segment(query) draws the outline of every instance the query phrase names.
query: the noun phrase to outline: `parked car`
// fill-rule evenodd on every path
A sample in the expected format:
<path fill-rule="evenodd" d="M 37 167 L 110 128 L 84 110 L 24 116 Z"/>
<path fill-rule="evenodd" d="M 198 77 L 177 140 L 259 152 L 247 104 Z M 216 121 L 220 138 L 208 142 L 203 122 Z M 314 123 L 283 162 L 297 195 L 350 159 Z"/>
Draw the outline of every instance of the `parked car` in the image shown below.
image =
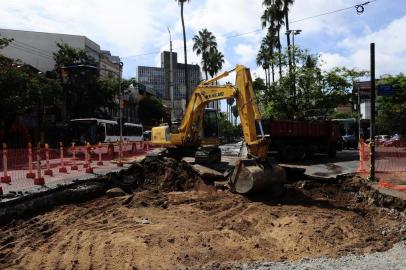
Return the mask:
<path fill-rule="evenodd" d="M 395 134 L 395 135 L 383 144 L 386 147 L 406 147 L 406 138 L 401 135 L 397 134 Z"/>
<path fill-rule="evenodd" d="M 375 137 L 375 141 L 376 145 L 383 145 L 383 144 L 391 139 L 391 136 L 387 135 L 378 135 L 376 136 Z"/>

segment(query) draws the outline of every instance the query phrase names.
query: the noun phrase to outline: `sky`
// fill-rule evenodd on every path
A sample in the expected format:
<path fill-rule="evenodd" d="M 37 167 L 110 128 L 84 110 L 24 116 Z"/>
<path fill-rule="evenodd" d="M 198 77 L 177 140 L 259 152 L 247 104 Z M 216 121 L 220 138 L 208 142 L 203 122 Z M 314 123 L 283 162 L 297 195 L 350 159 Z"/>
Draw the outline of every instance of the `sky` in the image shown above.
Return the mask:
<path fill-rule="evenodd" d="M 102 49 L 109 50 L 115 55 L 119 55 L 124 63 L 124 77 L 136 77 L 137 65 L 160 66 L 160 51 L 169 49 L 169 36 L 167 28 L 171 29 L 174 47 L 178 54 L 178 59 L 183 62 L 183 41 L 179 7 L 175 0 L 117 0 L 113 1 L 101 0 L 0 0 L 0 28 L 82 35 L 86 36 L 100 45 Z M 295 43 L 302 48 L 321 55 L 324 70 L 337 66 L 344 66 L 350 68 L 369 69 L 369 42 L 376 42 L 376 61 L 377 75 L 388 74 L 396 74 L 404 72 L 406 60 L 406 0 L 370 0 L 363 14 L 358 16 L 354 8 L 310 19 L 306 18 L 336 10 L 342 9 L 366 2 L 368 0 L 296 0 L 290 13 L 291 29 L 301 29 L 302 33 L 295 37 Z M 262 0 L 191 0 L 184 8 L 189 63 L 200 63 L 200 59 L 192 50 L 192 38 L 199 30 L 206 28 L 216 36 L 219 48 L 225 56 L 224 70 L 230 69 L 237 64 L 243 64 L 251 68 L 254 77 L 263 77 L 263 71 L 256 66 L 255 59 L 261 40 L 266 33 L 261 28 L 260 16 L 263 12 Z"/>

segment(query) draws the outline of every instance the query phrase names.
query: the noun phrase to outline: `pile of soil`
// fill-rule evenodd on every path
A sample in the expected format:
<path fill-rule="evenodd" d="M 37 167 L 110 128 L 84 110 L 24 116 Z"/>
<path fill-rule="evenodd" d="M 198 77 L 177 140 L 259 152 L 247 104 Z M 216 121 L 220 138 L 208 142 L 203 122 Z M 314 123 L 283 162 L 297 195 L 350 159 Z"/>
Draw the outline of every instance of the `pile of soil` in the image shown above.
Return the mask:
<path fill-rule="evenodd" d="M 171 269 L 210 267 L 226 267 L 227 263 L 255 261 L 291 261 L 322 256 L 337 257 L 351 253 L 358 254 L 387 250 L 402 238 L 406 237 L 406 223 L 405 212 L 375 206 L 361 191 L 366 188 L 358 178 L 349 178 L 329 183 L 305 180 L 289 184 L 284 194 L 277 198 L 262 193 L 247 197 L 225 191 L 217 191 L 205 185 L 203 180 L 193 173 L 189 165 L 169 159 L 152 158 L 135 165 L 122 177 L 127 184 L 131 182 L 135 192 L 129 196 L 112 198 L 103 197 L 84 203 L 60 206 L 51 211 L 27 220 L 18 220 L 0 228 L 0 269 L 14 268 L 37 269 Z"/>
<path fill-rule="evenodd" d="M 205 181 L 194 172 L 190 164 L 183 161 L 179 162 L 174 159 L 170 158 L 155 156 L 148 157 L 138 163 L 134 163 L 129 169 L 120 175 L 118 185 L 122 185 L 124 183 L 130 178 L 131 188 L 136 191 L 153 190 L 158 190 L 159 192 L 186 191 L 196 189 L 205 184 Z"/>

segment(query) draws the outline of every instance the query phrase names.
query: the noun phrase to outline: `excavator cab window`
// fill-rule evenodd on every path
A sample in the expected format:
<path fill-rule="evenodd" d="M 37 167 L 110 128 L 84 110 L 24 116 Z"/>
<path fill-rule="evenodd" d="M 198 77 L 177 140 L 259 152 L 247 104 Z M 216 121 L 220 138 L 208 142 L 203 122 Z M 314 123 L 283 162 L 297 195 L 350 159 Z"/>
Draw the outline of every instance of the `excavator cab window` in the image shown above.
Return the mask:
<path fill-rule="evenodd" d="M 217 113 L 216 109 L 208 108 L 207 107 L 204 111 L 203 127 L 204 135 L 205 138 L 218 138 L 218 122 Z"/>

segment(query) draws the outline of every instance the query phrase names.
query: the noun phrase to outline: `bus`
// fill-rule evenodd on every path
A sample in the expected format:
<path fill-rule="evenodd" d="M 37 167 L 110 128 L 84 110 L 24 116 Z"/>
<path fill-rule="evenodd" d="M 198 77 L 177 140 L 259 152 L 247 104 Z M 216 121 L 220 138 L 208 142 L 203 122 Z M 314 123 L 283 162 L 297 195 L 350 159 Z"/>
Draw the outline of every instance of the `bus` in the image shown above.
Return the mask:
<path fill-rule="evenodd" d="M 70 120 L 69 125 L 69 129 L 71 136 L 71 141 L 78 145 L 84 145 L 87 141 L 91 144 L 104 143 L 109 143 L 116 142 L 120 140 L 120 128 L 118 122 L 113 120 L 108 120 L 93 118 L 84 118 L 80 119 L 74 119 Z M 143 127 L 141 124 L 127 123 L 123 123 L 122 138 L 124 142 L 136 142 L 143 141 Z"/>

